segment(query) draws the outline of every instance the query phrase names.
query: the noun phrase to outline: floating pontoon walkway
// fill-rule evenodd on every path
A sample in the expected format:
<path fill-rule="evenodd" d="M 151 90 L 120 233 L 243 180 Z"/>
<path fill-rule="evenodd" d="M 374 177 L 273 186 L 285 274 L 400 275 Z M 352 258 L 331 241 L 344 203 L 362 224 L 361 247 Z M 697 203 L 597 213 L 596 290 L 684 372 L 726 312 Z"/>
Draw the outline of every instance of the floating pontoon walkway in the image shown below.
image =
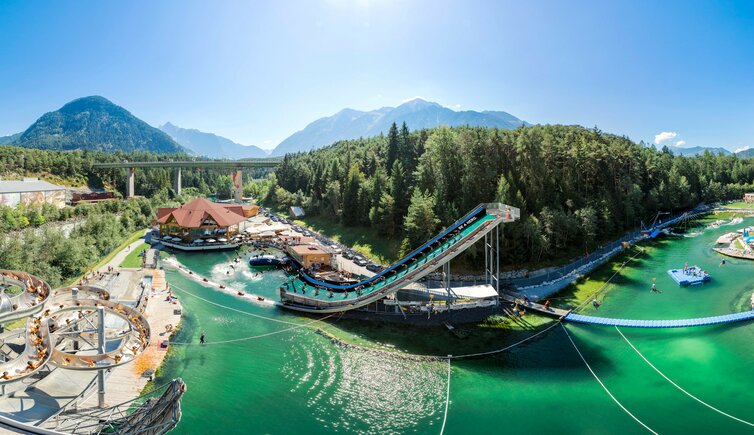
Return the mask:
<path fill-rule="evenodd" d="M 563 317 L 564 321 L 587 324 L 591 324 L 607 326 L 646 328 L 675 328 L 705 326 L 738 322 L 754 319 L 754 310 L 749 311 L 718 316 L 686 319 L 668 320 L 639 320 L 597 317 L 570 313 Z"/>
<path fill-rule="evenodd" d="M 521 304 L 522 307 L 531 309 L 546 314 L 558 317 L 561 321 L 565 321 L 577 323 L 610 326 L 642 328 L 676 328 L 706 326 L 731 323 L 750 320 L 754 320 L 754 310 L 718 316 L 685 319 L 667 320 L 640 320 L 600 317 L 583 315 L 561 309 L 550 307 L 545 309 L 543 305 L 532 302 Z M 509 294 L 502 294 L 501 299 L 513 302 L 521 299 Z"/>

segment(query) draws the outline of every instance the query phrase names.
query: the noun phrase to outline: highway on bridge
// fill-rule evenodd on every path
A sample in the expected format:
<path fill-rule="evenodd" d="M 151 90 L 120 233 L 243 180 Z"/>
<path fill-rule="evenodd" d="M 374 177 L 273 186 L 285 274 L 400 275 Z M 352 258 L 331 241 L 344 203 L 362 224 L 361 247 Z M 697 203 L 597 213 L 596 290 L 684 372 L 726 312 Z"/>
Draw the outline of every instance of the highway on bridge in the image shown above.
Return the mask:
<path fill-rule="evenodd" d="M 105 169 L 110 168 L 153 168 L 157 167 L 178 168 L 203 168 L 226 169 L 237 169 L 267 167 L 275 167 L 279 165 L 281 161 L 280 159 L 273 158 L 269 159 L 246 160 L 232 161 L 163 161 L 141 162 L 127 162 L 101 163 L 94 163 L 92 167 Z"/>
<path fill-rule="evenodd" d="M 176 171 L 173 179 L 175 192 L 181 194 L 181 168 L 228 169 L 233 171 L 232 175 L 233 183 L 233 196 L 239 203 L 242 199 L 242 170 L 253 168 L 273 168 L 279 165 L 281 161 L 279 158 L 270 158 L 268 159 L 257 159 L 230 161 L 229 160 L 203 161 L 188 161 L 190 160 L 180 161 L 122 162 L 95 163 L 91 166 L 95 168 L 108 169 L 127 169 L 126 197 L 133 197 L 135 194 L 135 172 L 136 168 L 172 168 Z"/>

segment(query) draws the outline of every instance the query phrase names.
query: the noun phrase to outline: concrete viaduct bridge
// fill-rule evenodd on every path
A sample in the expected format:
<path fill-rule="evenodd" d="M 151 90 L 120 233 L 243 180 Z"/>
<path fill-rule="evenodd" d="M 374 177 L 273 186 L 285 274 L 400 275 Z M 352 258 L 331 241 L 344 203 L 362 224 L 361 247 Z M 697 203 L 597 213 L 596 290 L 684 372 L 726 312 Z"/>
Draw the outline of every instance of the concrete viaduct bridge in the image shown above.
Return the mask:
<path fill-rule="evenodd" d="M 227 169 L 232 171 L 234 198 L 240 202 L 242 198 L 242 169 L 255 168 L 274 168 L 280 164 L 280 159 L 273 158 L 269 159 L 259 159 L 235 161 L 166 161 L 140 162 L 100 163 L 93 164 L 93 168 L 110 169 L 127 169 L 127 173 L 128 179 L 126 185 L 127 197 L 133 197 L 135 194 L 135 174 L 136 168 L 174 168 L 174 189 L 179 195 L 181 192 L 181 168 Z"/>

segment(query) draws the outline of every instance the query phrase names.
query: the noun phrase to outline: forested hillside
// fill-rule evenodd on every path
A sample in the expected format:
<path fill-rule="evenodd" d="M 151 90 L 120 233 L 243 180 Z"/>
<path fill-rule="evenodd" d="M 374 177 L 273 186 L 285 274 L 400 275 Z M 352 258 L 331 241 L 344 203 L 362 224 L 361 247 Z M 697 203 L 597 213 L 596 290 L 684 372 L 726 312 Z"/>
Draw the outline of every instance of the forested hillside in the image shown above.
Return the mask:
<path fill-rule="evenodd" d="M 513 130 L 473 127 L 441 128 L 410 132 L 405 124 L 400 130 L 394 126 L 386 137 L 340 142 L 319 150 L 287 156 L 276 172 L 275 188 L 268 190 L 265 200 L 280 206 L 301 202 L 310 214 L 323 214 L 347 226 L 374 225 L 385 237 L 404 238 L 404 250 L 416 245 L 479 203 L 498 201 L 522 208 L 522 220 L 504 229 L 505 256 L 509 263 L 534 263 L 584 252 L 652 218 L 657 211 L 676 211 L 693 206 L 700 202 L 740 197 L 744 191 L 753 190 L 754 161 L 728 156 L 706 154 L 698 157 L 675 156 L 667 149 L 660 151 L 634 143 L 626 138 L 583 127 L 555 125 L 523 127 Z"/>
<path fill-rule="evenodd" d="M 123 152 L 146 151 L 162 153 L 178 153 L 186 151 L 165 133 L 149 125 L 123 108 L 100 96 L 90 96 L 71 101 L 58 110 L 46 113 L 19 136 L 7 143 L 22 147 L 55 150 L 70 150 L 81 149 L 111 152 L 119 151 Z"/>

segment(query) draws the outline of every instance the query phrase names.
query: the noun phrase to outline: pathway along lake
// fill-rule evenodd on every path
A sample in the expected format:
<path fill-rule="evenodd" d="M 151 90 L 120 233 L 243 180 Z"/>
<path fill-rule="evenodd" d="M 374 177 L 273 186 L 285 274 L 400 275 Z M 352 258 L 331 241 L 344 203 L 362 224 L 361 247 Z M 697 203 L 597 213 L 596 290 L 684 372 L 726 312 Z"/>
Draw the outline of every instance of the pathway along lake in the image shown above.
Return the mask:
<path fill-rule="evenodd" d="M 277 334 L 227 344 L 175 346 L 160 372 L 157 384 L 182 376 L 188 387 L 183 400 L 183 417 L 175 433 L 205 434 L 210 433 L 440 433 L 446 402 L 447 363 L 414 361 L 337 346 L 310 328 L 299 328 Z M 647 433 L 646 429 L 624 412 L 594 379 L 559 326 L 535 340 L 506 353 L 482 359 L 452 361 L 449 406 L 445 433 L 557 433 L 586 434 Z M 718 236 L 754 222 L 748 218 L 742 224 L 707 230 L 697 237 L 671 237 L 654 243 L 614 280 L 599 310 L 589 306 L 582 313 L 635 319 L 672 319 L 725 314 L 749 309 L 754 285 L 754 262 L 727 258 L 726 266 L 719 266 L 722 258 L 710 249 Z M 754 323 L 685 329 L 621 330 L 658 369 L 691 394 L 733 416 L 754 423 L 754 351 Z M 612 327 L 567 325 L 568 331 L 598 377 L 621 404 L 647 426 L 658 433 L 751 433 L 754 428 L 709 409 L 681 392 L 651 368 Z M 174 341 L 197 343 L 203 330 L 209 343 L 261 335 L 287 329 L 293 325 L 266 320 L 213 305 L 186 293 L 244 312 L 299 324 L 312 321 L 283 310 L 210 288 L 180 272 L 169 269 L 167 277 L 184 306 L 184 324 Z M 227 274 L 233 253 L 178 254 L 177 259 L 192 270 L 226 286 L 271 298 L 284 278 L 281 272 L 269 271 L 256 278 L 245 263 L 238 263 L 234 274 Z M 686 261 L 710 272 L 713 281 L 702 286 L 678 287 L 665 271 L 683 266 Z M 381 325 L 360 325 L 361 331 L 373 328 L 367 338 L 339 321 L 325 329 L 385 348 L 393 334 L 381 339 Z M 438 340 L 452 344 L 457 339 L 442 328 L 407 329 L 412 336 L 397 347 L 411 351 L 404 343 Z M 649 292 L 654 277 L 662 294 Z"/>

